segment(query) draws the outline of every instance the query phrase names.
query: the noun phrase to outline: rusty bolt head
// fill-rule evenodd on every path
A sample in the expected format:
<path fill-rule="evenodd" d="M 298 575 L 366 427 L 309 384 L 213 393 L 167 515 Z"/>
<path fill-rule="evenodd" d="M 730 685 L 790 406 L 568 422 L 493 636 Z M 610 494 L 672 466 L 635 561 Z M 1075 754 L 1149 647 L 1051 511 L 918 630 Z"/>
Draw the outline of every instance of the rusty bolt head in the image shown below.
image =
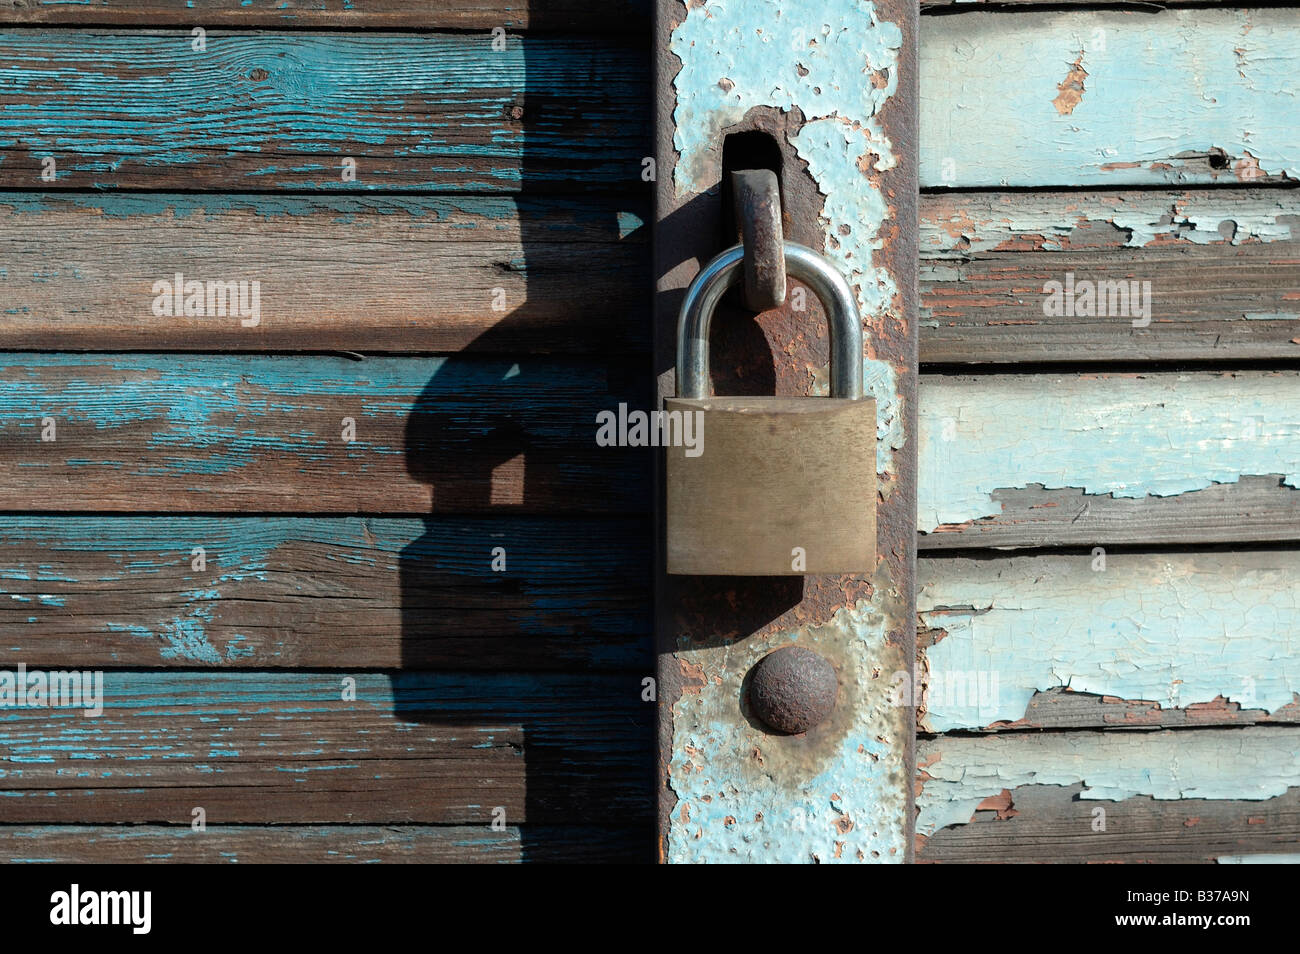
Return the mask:
<path fill-rule="evenodd" d="M 781 733 L 794 734 L 806 732 L 824 720 L 834 706 L 837 693 L 837 678 L 832 665 L 818 653 L 798 646 L 788 646 L 776 650 L 764 657 L 753 669 L 749 692 L 749 700 L 754 713 L 770 727 Z"/>

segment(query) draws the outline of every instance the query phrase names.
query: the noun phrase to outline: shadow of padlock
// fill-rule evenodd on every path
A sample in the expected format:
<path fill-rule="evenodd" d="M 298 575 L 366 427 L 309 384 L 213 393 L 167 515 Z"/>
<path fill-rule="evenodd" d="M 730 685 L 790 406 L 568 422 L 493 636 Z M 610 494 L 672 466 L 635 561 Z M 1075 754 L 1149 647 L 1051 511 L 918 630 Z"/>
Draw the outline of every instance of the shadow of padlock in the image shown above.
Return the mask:
<path fill-rule="evenodd" d="M 876 558 L 876 402 L 863 396 L 863 336 L 854 294 L 841 274 L 818 252 L 787 240 L 783 244 L 787 273 L 805 282 L 822 303 L 829 319 L 831 397 L 709 396 L 709 327 L 719 299 L 739 279 L 744 250 L 739 244 L 718 255 L 703 268 L 685 294 L 678 320 L 676 377 L 677 397 L 665 401 L 668 422 L 677 414 L 697 414 L 694 446 L 671 445 L 666 449 L 667 569 L 670 574 L 750 576 L 859 574 L 872 572 Z"/>

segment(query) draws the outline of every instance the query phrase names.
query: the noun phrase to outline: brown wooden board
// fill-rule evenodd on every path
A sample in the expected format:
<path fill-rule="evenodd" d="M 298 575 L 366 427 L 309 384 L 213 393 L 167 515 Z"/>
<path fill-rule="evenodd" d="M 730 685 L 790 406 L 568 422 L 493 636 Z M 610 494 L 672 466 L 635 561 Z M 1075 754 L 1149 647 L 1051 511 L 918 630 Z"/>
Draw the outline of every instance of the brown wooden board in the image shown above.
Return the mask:
<path fill-rule="evenodd" d="M 97 0 L 93 3 L 72 4 L 58 0 L 0 0 L 0 23 L 67 25 L 270 27 L 280 29 L 338 27 L 353 29 L 378 28 L 489 30 L 499 26 L 511 30 L 564 30 L 587 33 L 632 33 L 648 29 L 648 3 L 643 0 L 613 0 L 596 11 L 580 0 L 516 0 L 505 5 L 498 0 Z"/>
<path fill-rule="evenodd" d="M 475 825 L 573 822 L 637 824 L 649 819 L 648 762 L 652 715 L 639 676 L 510 674 L 476 675 L 432 674 L 385 675 L 304 672 L 229 674 L 120 671 L 103 674 L 103 715 L 87 718 L 81 709 L 24 707 L 3 710 L 3 734 L 12 768 L 0 779 L 7 824 L 192 824 L 195 808 L 204 808 L 206 824 L 426 823 Z"/>
<path fill-rule="evenodd" d="M 1247 707 L 1227 699 L 1181 707 L 1168 707 L 1151 700 L 1131 700 L 1063 689 L 1053 689 L 1035 694 L 1026 707 L 1023 719 L 988 727 L 988 731 L 1101 729 L 1114 730 L 1250 725 L 1261 723 L 1300 723 L 1300 703 L 1294 703 L 1271 713 L 1264 709 Z"/>
<path fill-rule="evenodd" d="M 1225 361 L 1300 358 L 1300 193 L 1293 189 L 1223 188 L 1190 191 L 1056 192 L 986 192 L 925 195 L 921 203 L 922 363 Z M 1066 283 L 1104 291 L 1089 307 L 1064 308 Z M 1058 283 L 1062 295 L 1054 300 L 1052 281 Z"/>
<path fill-rule="evenodd" d="M 0 198 L 0 245 L 8 262 L 1 286 L 9 305 L 0 316 L 0 344 L 16 349 L 282 350 L 329 348 L 359 351 L 590 351 L 646 347 L 644 295 L 639 290 L 646 236 L 644 203 L 637 198 L 329 197 L 149 195 L 69 196 L 17 193 Z M 922 361 L 936 363 L 1287 359 L 1300 353 L 1295 318 L 1300 285 L 1300 253 L 1290 225 L 1300 219 L 1300 192 L 1274 189 L 1226 189 L 1176 192 L 926 194 L 921 201 Z M 1141 329 L 1119 316 L 1045 315 L 1043 285 L 1069 274 L 1086 281 L 1151 281 L 1152 321 Z M 259 281 L 262 316 L 253 328 L 230 316 L 155 316 L 153 283 L 173 280 L 177 270 L 191 280 Z"/>
<path fill-rule="evenodd" d="M 1285 485 L 1280 476 L 1244 476 L 1232 483 L 1218 484 L 1168 497 L 1151 496 L 1135 498 L 1086 493 L 1076 488 L 1046 489 L 1039 484 L 993 491 L 1000 508 L 997 515 L 943 528 L 919 536 L 918 548 L 927 551 L 986 547 L 1175 544 L 1185 545 L 1300 540 L 1300 513 L 1296 489 Z"/>
<path fill-rule="evenodd" d="M 1199 799 L 1159 800 L 1144 796 L 1096 803 L 1078 799 L 1082 785 L 1066 786 L 1021 786 L 989 800 L 969 823 L 944 829 L 918 842 L 917 863 L 1137 863 L 1184 864 L 1213 863 L 1225 857 L 1293 854 L 1300 839 L 1300 789 L 1292 788 L 1284 795 L 1263 801 Z M 1106 811 L 1106 830 L 1094 830 L 1092 809 L 1101 805 Z"/>
<path fill-rule="evenodd" d="M 648 348 L 648 262 L 644 201 L 631 197 L 537 197 L 307 196 L 150 194 L 78 195 L 16 193 L 0 196 L 0 296 L 0 346 L 6 349 L 256 351 L 336 349 L 363 352 L 473 351 L 518 354 L 533 352 L 610 353 Z M 248 304 L 256 282 L 258 312 L 207 309 L 207 283 L 244 282 Z M 172 299 L 177 275 L 203 284 L 202 309 L 177 309 Z"/>
<path fill-rule="evenodd" d="M 365 864 L 382 863 L 461 864 L 534 862 L 555 863 L 625 863 L 650 860 L 653 838 L 651 828 L 605 824 L 594 826 L 508 826 L 499 831 L 488 825 L 429 826 L 395 825 L 300 826 L 296 825 L 240 826 L 210 826 L 203 831 L 156 825 L 76 826 L 0 826 L 0 860 L 11 863 L 100 864 Z"/>
<path fill-rule="evenodd" d="M 46 354 L 14 356 L 0 370 L 0 510 L 400 513 L 644 511 L 646 478 L 639 449 L 597 445 L 597 414 L 616 409 L 634 389 L 633 371 L 624 364 L 569 359 L 477 357 L 351 359 L 331 356 L 143 355 L 82 357 Z"/>
<path fill-rule="evenodd" d="M 649 533 L 644 519 L 529 517 L 354 518 L 145 516 L 10 516 L 0 516 L 0 629 L 7 634 L 0 665 L 57 668 L 423 669 L 500 671 L 646 669 L 650 650 L 648 555 L 634 543 Z"/>

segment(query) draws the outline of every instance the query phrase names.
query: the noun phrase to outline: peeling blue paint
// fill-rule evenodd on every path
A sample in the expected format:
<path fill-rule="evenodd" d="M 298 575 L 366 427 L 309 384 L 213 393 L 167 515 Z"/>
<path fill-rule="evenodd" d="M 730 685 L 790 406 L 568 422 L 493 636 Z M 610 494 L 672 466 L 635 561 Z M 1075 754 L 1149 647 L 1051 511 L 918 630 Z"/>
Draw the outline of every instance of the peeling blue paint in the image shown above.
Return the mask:
<path fill-rule="evenodd" d="M 1300 178 L 1300 128 L 1296 124 L 1294 63 L 1298 55 L 1294 15 L 1291 10 L 1168 9 L 1139 17 L 1127 12 L 1003 12 L 929 18 L 921 50 L 920 178 L 922 186 L 1049 186 L 1143 184 L 1213 180 L 1220 176 L 1249 182 L 1254 167 L 1266 174 Z M 1055 103 L 1067 76 L 1080 67 L 1086 74 L 1078 103 Z M 1230 168 L 1219 172 L 1187 157 L 1216 149 L 1226 152 Z"/>
<path fill-rule="evenodd" d="M 839 610 L 830 621 L 796 630 L 777 628 L 721 650 L 681 647 L 672 658 L 683 667 L 698 667 L 699 688 L 687 687 L 674 707 L 669 783 L 679 800 L 669 816 L 668 861 L 903 861 L 905 815 L 910 783 L 904 768 L 905 715 L 874 680 L 907 665 L 899 648 L 883 639 L 888 624 L 878 603 L 894 590 L 882 563 L 874 581 L 876 604 L 861 600 Z M 674 82 L 676 96 L 673 181 L 679 197 L 704 192 L 719 180 L 722 132 L 756 106 L 801 111 L 805 121 L 791 142 L 825 199 L 821 213 L 828 257 L 850 279 L 868 329 L 903 320 L 894 277 L 875 267 L 874 253 L 883 247 L 883 228 L 893 212 L 875 177 L 896 162 L 879 113 L 897 89 L 903 37 L 898 25 L 880 18 L 870 0 L 710 0 L 687 8 L 669 43 L 683 65 Z M 792 641 L 833 645 L 841 679 L 841 707 L 805 741 L 774 737 L 752 726 L 737 711 L 744 672 L 773 646 Z M 877 358 L 868 338 L 865 390 L 877 399 L 878 471 L 895 474 L 893 455 L 905 442 L 905 416 L 893 367 Z M 824 373 L 815 373 L 811 393 L 825 391 Z"/>
<path fill-rule="evenodd" d="M 1248 709 L 1276 710 L 1300 699 L 1300 556 L 1286 550 L 1248 554 L 1108 554 L 1102 571 L 1091 555 L 1018 557 L 993 560 L 922 560 L 918 568 L 918 611 L 924 626 L 944 629 L 947 635 L 926 651 L 932 683 L 927 712 L 928 728 L 938 732 L 980 728 L 995 722 L 1021 719 L 1034 692 L 1059 687 L 1123 699 L 1153 701 L 1167 708 L 1210 702 L 1221 696 Z M 952 690 L 941 674 L 988 674 L 993 689 L 980 700 Z"/>
<path fill-rule="evenodd" d="M 667 860 L 674 863 L 735 862 L 903 862 L 902 822 L 908 785 L 904 759 L 905 710 L 891 704 L 887 677 L 904 664 L 897 648 L 881 640 L 885 620 L 865 601 L 859 601 L 823 625 L 779 631 L 772 640 L 749 640 L 730 645 L 725 652 L 682 649 L 676 654 L 685 666 L 698 666 L 702 688 L 687 688 L 674 708 L 674 744 L 668 779 L 679 801 L 671 813 Z M 836 647 L 834 655 L 841 660 L 839 700 L 829 723 L 818 727 L 806 738 L 775 736 L 750 723 L 738 709 L 744 675 L 774 645 L 793 642 L 814 649 L 824 641 Z"/>
<path fill-rule="evenodd" d="M 1192 731 L 1031 733 L 982 736 L 946 736 L 918 743 L 918 762 L 926 775 L 918 799 L 917 833 L 925 836 L 950 825 L 968 823 L 984 799 L 1024 785 L 1084 785 L 1078 798 L 1090 801 L 1116 801 L 1144 794 L 1160 800 L 1197 799 L 1262 800 L 1279 796 L 1300 785 L 1300 763 L 1296 759 L 1295 731 L 1258 726 L 1233 729 Z"/>
<path fill-rule="evenodd" d="M 1002 505 L 993 498 L 996 491 L 1041 483 L 1046 489 L 1079 488 L 1089 494 L 1110 494 L 1116 497 L 1172 496 L 1253 475 L 1278 475 L 1287 486 L 1300 488 L 1300 376 L 1293 372 L 1049 376 L 1045 375 L 964 377 L 924 376 L 920 385 L 918 527 L 922 532 L 998 514 Z"/>

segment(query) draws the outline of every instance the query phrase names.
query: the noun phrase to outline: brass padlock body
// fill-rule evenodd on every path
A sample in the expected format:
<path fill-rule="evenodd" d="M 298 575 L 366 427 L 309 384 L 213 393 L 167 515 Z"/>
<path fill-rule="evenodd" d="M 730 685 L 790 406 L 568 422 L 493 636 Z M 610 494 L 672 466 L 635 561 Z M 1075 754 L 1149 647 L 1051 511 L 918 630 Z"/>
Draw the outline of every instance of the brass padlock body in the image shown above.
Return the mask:
<path fill-rule="evenodd" d="M 691 443 L 666 442 L 667 570 L 673 574 L 718 575 L 809 575 L 870 574 L 875 565 L 876 459 L 876 404 L 864 396 L 862 324 L 853 292 L 841 274 L 819 252 L 785 240 L 782 250 L 788 274 L 803 281 L 825 306 L 829 330 L 831 398 L 709 396 L 708 343 L 711 318 L 725 290 L 738 279 L 745 249 L 733 245 L 706 264 L 685 292 L 678 316 L 676 379 L 678 397 L 666 399 L 667 421 L 678 420 L 680 436 L 697 435 Z"/>
<path fill-rule="evenodd" d="M 667 512 L 667 569 L 670 574 L 733 575 L 827 575 L 871 572 L 875 561 L 876 521 L 876 402 L 872 399 L 725 396 L 700 399 L 669 398 L 665 404 L 667 411 L 699 412 L 698 456 L 688 456 L 686 446 L 668 447 L 666 468 Z"/>

